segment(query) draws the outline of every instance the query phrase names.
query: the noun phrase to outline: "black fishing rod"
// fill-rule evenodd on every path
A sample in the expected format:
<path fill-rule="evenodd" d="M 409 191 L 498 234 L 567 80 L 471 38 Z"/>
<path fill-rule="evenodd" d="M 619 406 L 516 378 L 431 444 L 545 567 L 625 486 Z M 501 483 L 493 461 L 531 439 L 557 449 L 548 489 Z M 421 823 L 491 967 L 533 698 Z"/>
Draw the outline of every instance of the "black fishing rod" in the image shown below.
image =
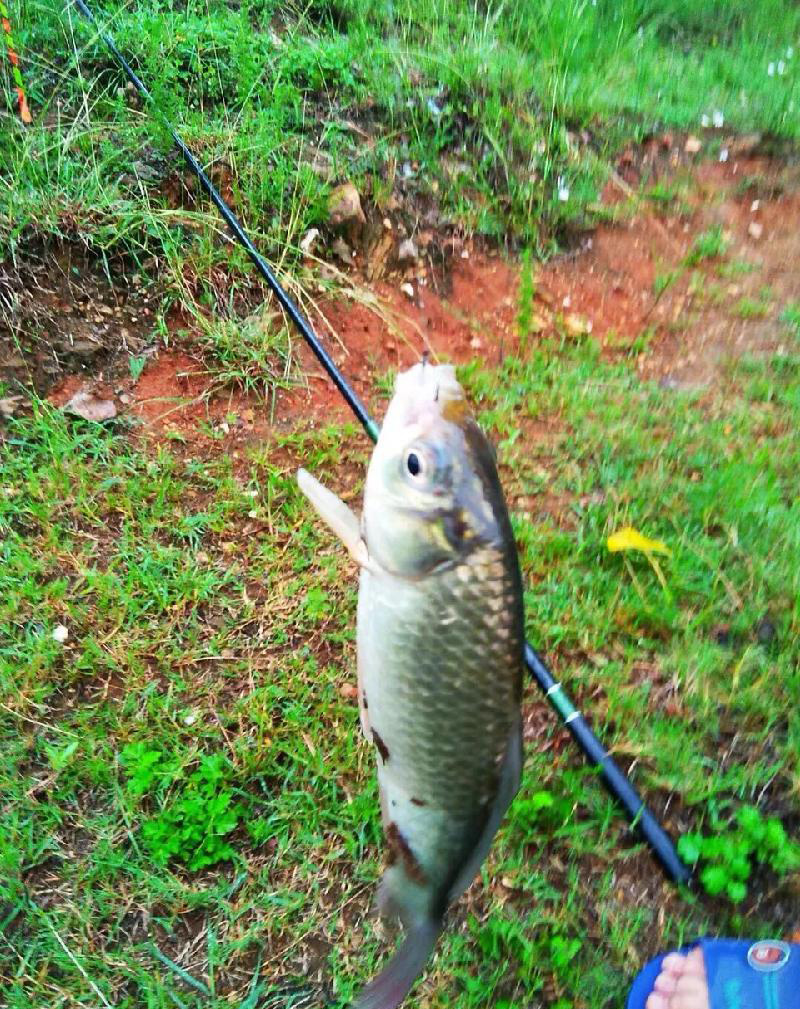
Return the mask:
<path fill-rule="evenodd" d="M 669 835 L 645 805 L 635 789 L 570 700 L 560 683 L 556 681 L 541 658 L 529 643 L 525 644 L 525 661 L 528 669 L 554 710 L 558 713 L 589 762 L 597 768 L 609 792 L 623 807 L 632 823 L 650 846 L 669 878 L 677 884 L 688 883 L 692 873 L 681 860 Z M 122 55 L 111 36 L 101 28 L 84 0 L 74 0 L 76 7 L 93 26 L 130 81 L 168 131 L 187 164 L 219 211 L 235 238 L 244 249 L 278 301 L 319 361 L 373 442 L 378 438 L 379 428 L 321 343 L 309 324 L 247 235 L 242 226 L 182 139 L 156 106 L 151 94 Z"/>

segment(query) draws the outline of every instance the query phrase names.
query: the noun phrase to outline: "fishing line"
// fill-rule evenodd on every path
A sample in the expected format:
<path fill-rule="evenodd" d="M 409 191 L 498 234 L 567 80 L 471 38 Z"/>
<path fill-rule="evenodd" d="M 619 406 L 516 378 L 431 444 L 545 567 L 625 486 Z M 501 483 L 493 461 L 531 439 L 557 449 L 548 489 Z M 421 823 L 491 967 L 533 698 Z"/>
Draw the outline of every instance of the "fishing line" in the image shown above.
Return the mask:
<path fill-rule="evenodd" d="M 596 766 L 608 791 L 623 807 L 632 823 L 651 847 L 669 878 L 680 885 L 691 879 L 690 869 L 681 861 L 671 839 L 654 815 L 649 811 L 624 773 L 609 754 L 532 646 L 526 642 L 525 661 L 528 669 L 590 763 Z M 379 428 L 324 348 L 306 320 L 244 231 L 242 226 L 184 142 L 156 105 L 151 94 L 124 58 L 111 36 L 102 29 L 84 0 L 74 0 L 75 5 L 94 28 L 137 91 L 146 101 L 172 138 L 190 169 L 198 179 L 237 240 L 244 249 L 288 316 L 319 361 L 373 442 L 377 440 Z"/>

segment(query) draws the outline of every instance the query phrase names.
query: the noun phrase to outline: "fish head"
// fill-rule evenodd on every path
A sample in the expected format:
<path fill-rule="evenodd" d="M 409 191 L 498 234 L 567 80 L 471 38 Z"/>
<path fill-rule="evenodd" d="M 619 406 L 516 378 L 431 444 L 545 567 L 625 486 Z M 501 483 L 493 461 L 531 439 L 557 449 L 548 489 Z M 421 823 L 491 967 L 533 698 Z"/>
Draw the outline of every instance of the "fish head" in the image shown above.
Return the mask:
<path fill-rule="evenodd" d="M 452 365 L 433 366 L 423 361 L 397 376 L 395 389 L 369 466 L 364 493 L 363 530 L 369 554 L 385 571 L 408 577 L 420 576 L 441 566 L 457 563 L 482 544 L 499 543 L 511 533 L 491 445 L 473 418 Z"/>

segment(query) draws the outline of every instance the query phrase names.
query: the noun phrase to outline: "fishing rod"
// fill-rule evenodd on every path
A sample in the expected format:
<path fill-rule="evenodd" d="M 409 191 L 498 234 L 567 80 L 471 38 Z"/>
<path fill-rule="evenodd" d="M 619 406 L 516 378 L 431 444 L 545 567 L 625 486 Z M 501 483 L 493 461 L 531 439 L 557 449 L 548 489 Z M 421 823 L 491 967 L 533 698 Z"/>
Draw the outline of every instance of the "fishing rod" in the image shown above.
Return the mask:
<path fill-rule="evenodd" d="M 692 872 L 681 860 L 670 837 L 654 815 L 649 811 L 633 786 L 592 730 L 584 717 L 571 701 L 560 683 L 556 681 L 542 659 L 530 644 L 525 644 L 525 664 L 552 707 L 559 715 L 589 762 L 596 767 L 608 791 L 623 807 L 631 822 L 650 846 L 668 877 L 676 884 L 688 883 Z M 146 100 L 157 117 L 168 131 L 188 166 L 219 211 L 235 238 L 244 249 L 276 298 L 321 364 L 373 442 L 377 441 L 379 428 L 321 343 L 309 324 L 247 235 L 242 226 L 184 142 L 156 105 L 149 91 L 124 58 L 110 35 L 102 29 L 84 0 L 74 0 L 75 5 L 94 28 L 139 94 Z"/>

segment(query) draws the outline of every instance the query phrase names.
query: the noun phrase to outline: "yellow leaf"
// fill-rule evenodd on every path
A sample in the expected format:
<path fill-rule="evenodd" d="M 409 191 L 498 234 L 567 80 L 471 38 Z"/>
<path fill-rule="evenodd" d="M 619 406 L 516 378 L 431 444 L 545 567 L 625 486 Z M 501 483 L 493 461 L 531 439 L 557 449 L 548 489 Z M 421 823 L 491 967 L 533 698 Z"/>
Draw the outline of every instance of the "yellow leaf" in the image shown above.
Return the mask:
<path fill-rule="evenodd" d="M 670 550 L 663 541 L 648 538 L 632 527 L 624 527 L 607 538 L 607 547 L 610 552 L 615 552 L 627 550 L 636 550 L 649 554 L 654 552 L 669 555 Z"/>

